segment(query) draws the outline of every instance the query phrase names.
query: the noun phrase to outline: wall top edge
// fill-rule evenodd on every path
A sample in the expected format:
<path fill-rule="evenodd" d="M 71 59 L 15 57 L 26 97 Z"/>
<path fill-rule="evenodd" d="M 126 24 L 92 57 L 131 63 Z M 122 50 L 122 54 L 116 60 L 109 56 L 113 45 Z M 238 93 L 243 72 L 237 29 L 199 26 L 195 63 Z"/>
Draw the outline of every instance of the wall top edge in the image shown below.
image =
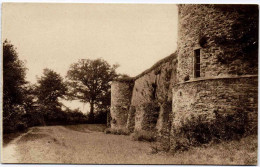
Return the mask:
<path fill-rule="evenodd" d="M 138 75 L 134 77 L 130 77 L 120 78 L 115 79 L 112 81 L 123 82 L 133 82 L 141 77 L 155 69 L 161 65 L 165 63 L 169 62 L 174 59 L 177 59 L 177 52 L 175 52 L 170 55 L 162 59 L 157 62 L 151 67 L 148 69 L 144 71 Z"/>
<path fill-rule="evenodd" d="M 204 77 L 192 79 L 188 81 L 182 82 L 180 82 L 174 85 L 179 85 L 189 83 L 202 81 L 209 80 L 215 80 L 228 79 L 232 79 L 247 78 L 258 78 L 258 75 L 243 75 L 239 76 L 226 76 L 210 77 Z"/>

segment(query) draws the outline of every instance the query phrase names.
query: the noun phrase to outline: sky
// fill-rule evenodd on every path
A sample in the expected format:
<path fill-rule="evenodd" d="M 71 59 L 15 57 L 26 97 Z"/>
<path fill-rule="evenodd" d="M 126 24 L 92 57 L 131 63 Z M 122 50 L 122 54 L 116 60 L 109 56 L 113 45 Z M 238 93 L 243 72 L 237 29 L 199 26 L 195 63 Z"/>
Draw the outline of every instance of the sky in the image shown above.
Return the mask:
<path fill-rule="evenodd" d="M 61 4 L 11 3 L 5 3 L 2 8 L 2 40 L 7 39 L 16 47 L 20 59 L 26 62 L 27 72 L 27 80 L 32 83 L 36 83 L 36 78 L 41 76 L 45 67 L 53 70 L 65 77 L 70 65 L 76 62 L 80 59 L 92 59 L 101 58 L 112 64 L 119 64 L 120 66 L 116 72 L 135 76 L 139 74 L 150 67 L 159 60 L 169 55 L 175 51 L 177 46 L 177 29 L 178 23 L 177 6 L 173 4 Z M 73 109 L 80 104 L 71 104 Z M 83 110 L 83 104 L 79 107 Z"/>

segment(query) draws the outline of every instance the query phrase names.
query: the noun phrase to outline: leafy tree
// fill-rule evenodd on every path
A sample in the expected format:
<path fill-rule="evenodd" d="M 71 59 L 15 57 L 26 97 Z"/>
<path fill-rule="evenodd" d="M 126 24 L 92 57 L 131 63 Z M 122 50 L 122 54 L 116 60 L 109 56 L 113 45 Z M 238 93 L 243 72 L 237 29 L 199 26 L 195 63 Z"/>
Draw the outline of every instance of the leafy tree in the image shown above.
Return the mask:
<path fill-rule="evenodd" d="M 38 99 L 38 103 L 47 106 L 58 106 L 62 105 L 58 102 L 59 98 L 63 98 L 65 96 L 67 89 L 66 85 L 64 82 L 62 77 L 57 73 L 52 70 L 48 69 L 44 69 L 43 74 L 43 76 L 37 80 L 38 84 L 36 90 Z"/>
<path fill-rule="evenodd" d="M 110 66 L 105 60 L 99 59 L 93 60 L 85 59 L 81 59 L 76 63 L 72 64 L 67 74 L 69 80 L 69 84 L 71 89 L 70 95 L 73 99 L 77 99 L 84 103 L 90 103 L 90 109 L 89 118 L 91 122 L 94 117 L 94 109 L 99 110 L 108 110 L 110 103 L 110 85 L 112 80 L 117 76 L 115 70 L 119 66 L 117 65 Z"/>
<path fill-rule="evenodd" d="M 52 70 L 48 69 L 44 69 L 43 74 L 44 75 L 37 79 L 37 85 L 35 91 L 37 95 L 38 109 L 42 114 L 44 118 L 44 122 L 49 125 L 58 124 L 64 124 L 64 120 L 66 123 L 66 113 L 62 111 L 61 106 L 63 105 L 59 102 L 59 98 L 64 98 L 65 94 L 66 96 L 67 87 L 63 80 L 63 78 L 57 73 Z"/>
<path fill-rule="evenodd" d="M 16 107 L 19 105 L 22 105 L 23 101 L 23 88 L 26 83 L 25 77 L 26 73 L 26 69 L 23 61 L 19 60 L 18 55 L 16 49 L 9 41 L 5 40 L 3 44 L 3 108 L 4 112 L 10 112 Z"/>
<path fill-rule="evenodd" d="M 26 73 L 26 69 L 23 61 L 19 60 L 17 51 L 13 44 L 12 45 L 9 41 L 5 40 L 3 44 L 3 125 L 3 129 L 4 133 L 10 132 L 15 130 L 16 129 L 18 124 L 20 124 L 21 125 L 25 123 L 21 121 L 21 116 L 24 112 L 25 111 L 23 105 L 25 98 L 24 94 L 25 92 L 25 87 L 26 83 L 27 83 L 25 79 Z"/>
<path fill-rule="evenodd" d="M 30 112 L 34 111 L 37 104 L 36 103 L 36 95 L 35 88 L 36 90 L 36 85 L 35 85 L 28 83 L 24 86 L 23 94 L 24 98 L 23 102 L 23 106 L 26 112 Z"/>

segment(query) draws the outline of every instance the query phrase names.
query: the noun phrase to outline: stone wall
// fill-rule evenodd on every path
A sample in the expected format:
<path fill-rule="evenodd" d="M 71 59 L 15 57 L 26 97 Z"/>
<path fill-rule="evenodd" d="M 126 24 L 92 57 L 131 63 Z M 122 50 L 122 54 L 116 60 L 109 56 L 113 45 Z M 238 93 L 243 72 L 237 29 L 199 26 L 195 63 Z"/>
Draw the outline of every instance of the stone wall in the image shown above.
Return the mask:
<path fill-rule="evenodd" d="M 177 75 L 177 84 L 173 85 L 172 107 L 171 144 L 171 149 L 174 150 L 191 145 L 196 145 L 196 142 L 202 143 L 208 141 L 210 136 L 210 129 L 218 128 L 215 124 L 225 127 L 219 131 L 226 137 L 232 134 L 230 129 L 239 127 L 241 123 L 246 124 L 240 130 L 245 128 L 246 133 L 252 133 L 256 132 L 257 122 L 257 102 L 258 83 L 257 79 L 258 69 L 258 37 L 258 5 L 197 5 L 178 5 L 179 11 L 178 44 L 177 52 L 178 56 Z M 199 76 L 194 75 L 197 67 L 199 70 Z M 194 57 L 199 54 L 199 58 Z M 200 64 L 195 64 L 197 60 Z"/>
<path fill-rule="evenodd" d="M 129 109 L 130 108 L 132 93 L 133 83 L 130 79 L 130 81 L 113 81 L 111 85 L 111 106 L 110 110 L 111 118 L 112 118 L 110 124 L 111 122 L 111 128 L 124 128 L 126 127 Z"/>
<path fill-rule="evenodd" d="M 204 79 L 193 82 L 188 82 L 177 84 L 173 87 L 173 97 L 172 110 L 173 114 L 172 125 L 172 150 L 176 146 L 176 142 L 181 138 L 178 134 L 178 130 L 190 123 L 191 123 L 192 119 L 197 118 L 204 115 L 203 120 L 200 120 L 201 122 L 206 121 L 210 122 L 216 120 L 216 114 L 221 115 L 226 115 L 231 114 L 235 112 L 241 112 L 245 113 L 248 118 L 247 123 L 245 128 L 247 132 L 245 133 L 256 133 L 257 129 L 258 95 L 258 76 L 244 76 L 242 77 L 224 78 Z"/>
<path fill-rule="evenodd" d="M 165 114 L 166 115 L 170 113 L 171 107 L 166 109 L 165 104 L 171 103 L 172 95 L 172 86 L 176 81 L 176 66 L 177 62 L 176 58 L 177 56 L 175 53 L 157 62 L 153 66 L 134 78 L 130 78 L 118 79 L 112 82 L 111 91 L 111 124 L 111 128 L 128 128 L 131 132 L 141 130 L 153 131 L 157 128 L 160 132 L 167 125 L 163 122 L 167 121 Z"/>
<path fill-rule="evenodd" d="M 243 123 L 243 128 L 246 133 L 256 133 L 257 128 L 258 94 L 258 6 L 254 5 L 178 5 L 179 11 L 178 44 L 177 52 L 161 60 L 149 69 L 134 78 L 113 81 L 111 91 L 112 96 L 111 105 L 111 115 L 112 119 L 111 124 L 111 128 L 128 128 L 131 132 L 140 130 L 153 131 L 157 131 L 158 139 L 164 150 L 171 149 L 176 151 L 176 147 L 192 145 L 198 140 L 201 142 L 208 142 L 208 134 L 211 126 L 220 126 L 225 128 L 220 130 L 227 136 L 232 128 Z M 195 76 L 195 50 L 199 51 L 199 62 L 200 76 Z"/>
<path fill-rule="evenodd" d="M 172 93 L 171 92 L 172 86 L 176 81 L 176 65 L 177 63 L 176 58 L 176 54 L 174 54 L 162 60 L 155 66 L 150 69 L 144 73 L 136 77 L 131 103 L 131 105 L 135 107 L 136 111 L 135 116 L 135 130 L 153 130 L 156 126 L 158 118 L 160 119 L 159 122 L 162 121 L 162 117 L 158 116 L 162 114 L 159 113 L 164 111 L 160 110 L 160 106 L 166 102 L 171 101 L 172 97 Z M 153 122 L 154 126 L 150 126 L 154 128 L 146 128 L 149 123 Z M 155 121 L 149 120 L 149 118 L 157 119 Z M 152 108 L 146 107 L 151 106 Z"/>
<path fill-rule="evenodd" d="M 257 36 L 258 28 L 257 24 L 258 18 L 258 6 L 256 5 L 247 6 L 235 5 L 178 5 L 179 11 L 178 43 L 178 79 L 180 82 L 194 78 L 194 50 L 200 49 L 201 54 L 200 63 L 201 77 L 223 76 L 232 75 L 238 75 L 257 74 L 258 69 L 257 64 L 258 53 L 257 52 L 257 46 L 252 46 L 256 48 L 251 48 L 254 52 L 248 54 L 244 53 L 248 44 L 253 39 L 241 39 L 244 38 L 249 38 L 252 33 L 251 31 L 256 31 L 255 37 Z M 241 33 L 248 34 L 243 36 Z M 258 45 L 257 40 L 254 44 Z"/>

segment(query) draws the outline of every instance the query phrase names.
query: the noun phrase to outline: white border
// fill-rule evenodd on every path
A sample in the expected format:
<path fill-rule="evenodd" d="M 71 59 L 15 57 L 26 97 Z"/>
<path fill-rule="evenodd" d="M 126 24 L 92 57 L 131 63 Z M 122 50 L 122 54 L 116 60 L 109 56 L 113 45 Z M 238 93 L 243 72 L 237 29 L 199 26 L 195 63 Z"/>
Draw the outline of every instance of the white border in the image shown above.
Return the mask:
<path fill-rule="evenodd" d="M 22 0 L 24 1 L 18 0 L 0 0 L 0 21 L 0 31 L 1 29 L 2 30 L 2 3 L 8 2 L 17 3 L 110 3 L 117 4 L 115 3 L 124 4 L 188 4 L 186 3 L 193 4 L 210 4 L 208 3 L 215 4 L 260 4 L 260 0 L 228 0 L 230 1 L 224 0 L 181 0 L 183 1 L 177 0 Z M 18 167 L 25 166 L 27 167 L 32 166 L 32 167 L 36 166 L 47 167 L 51 166 L 56 167 L 64 166 L 68 167 L 85 166 L 95 166 L 93 165 L 76 165 L 56 164 L 0 164 L 0 166 L 7 166 Z M 0 97 L 1 95 L 0 102 L 0 109 L 2 112 L 2 70 L 1 69 L 1 74 L 0 77 L 1 81 L 0 88 Z M 163 166 L 161 165 L 123 165 L 126 166 L 144 166 L 142 167 L 150 166 L 148 167 L 157 166 Z M 180 165 L 183 166 L 204 166 L 202 165 Z M 1 56 L 0 67 L 2 68 L 2 54 L 1 52 Z M 117 165 L 97 165 L 100 166 L 119 166 Z M 258 151 L 258 163 L 257 167 L 259 164 L 259 148 Z M 2 113 L 1 114 L 1 130 L 2 128 Z M 1 40 L 2 38 L 2 31 L 1 32 L 0 37 Z M 1 41 L 0 48 L 2 48 L 2 40 Z M 258 121 L 259 119 L 260 115 L 258 113 Z M 258 135 L 259 133 L 260 129 L 258 127 Z M 181 166 L 179 165 L 171 165 L 172 166 Z M 260 85 L 258 82 L 258 87 L 260 87 Z M 258 109 L 260 106 L 258 102 L 258 104 Z M 1 135 L 1 141 L 2 139 L 2 133 Z M 258 139 L 258 144 L 259 142 L 259 137 Z M 259 95 L 259 91 L 258 89 L 258 93 Z M 165 166 L 169 166 L 169 165 L 165 165 Z M 0 49 L 1 51 L 2 52 L 2 49 Z M 259 61 L 260 63 L 260 58 Z"/>

